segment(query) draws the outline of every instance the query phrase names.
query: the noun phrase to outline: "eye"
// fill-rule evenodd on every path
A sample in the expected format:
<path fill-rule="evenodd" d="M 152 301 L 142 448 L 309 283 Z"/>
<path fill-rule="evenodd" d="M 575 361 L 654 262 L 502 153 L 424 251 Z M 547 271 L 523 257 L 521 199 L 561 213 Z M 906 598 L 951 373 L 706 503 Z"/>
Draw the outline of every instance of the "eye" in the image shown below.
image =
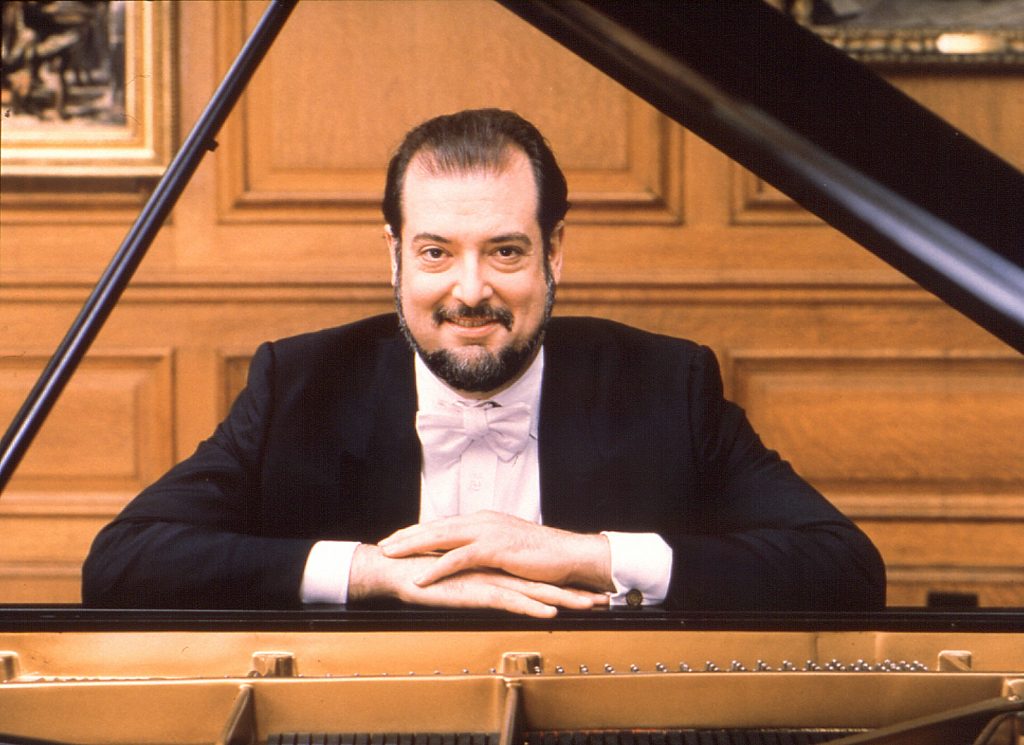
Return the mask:
<path fill-rule="evenodd" d="M 442 260 L 446 256 L 446 252 L 442 248 L 435 246 L 429 246 L 422 249 L 419 253 L 420 257 L 426 261 L 435 262 Z"/>
<path fill-rule="evenodd" d="M 514 245 L 503 245 L 496 248 L 494 254 L 503 259 L 514 259 L 524 255 L 523 249 Z"/>

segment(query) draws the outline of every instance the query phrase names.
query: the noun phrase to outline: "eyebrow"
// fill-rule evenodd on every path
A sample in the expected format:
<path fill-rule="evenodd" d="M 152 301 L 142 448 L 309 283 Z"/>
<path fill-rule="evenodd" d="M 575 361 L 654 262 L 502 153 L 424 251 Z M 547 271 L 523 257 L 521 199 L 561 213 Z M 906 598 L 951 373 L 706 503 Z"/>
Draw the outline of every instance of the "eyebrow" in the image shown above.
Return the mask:
<path fill-rule="evenodd" d="M 500 235 L 488 239 L 484 242 L 491 244 L 497 243 L 518 242 L 524 243 L 530 245 L 531 241 L 528 235 L 518 232 L 509 233 Z"/>
<path fill-rule="evenodd" d="M 529 245 L 533 245 L 528 235 L 520 232 L 513 232 L 511 233 L 503 234 L 486 239 L 485 243 L 491 244 L 513 242 L 519 242 Z M 444 244 L 450 244 L 452 240 L 440 235 L 428 233 L 419 233 L 412 238 L 412 242 L 416 242 L 425 241 Z"/>
<path fill-rule="evenodd" d="M 427 233 L 419 233 L 412 238 L 412 242 L 426 241 L 446 244 L 451 242 L 451 240 L 439 235 Z"/>

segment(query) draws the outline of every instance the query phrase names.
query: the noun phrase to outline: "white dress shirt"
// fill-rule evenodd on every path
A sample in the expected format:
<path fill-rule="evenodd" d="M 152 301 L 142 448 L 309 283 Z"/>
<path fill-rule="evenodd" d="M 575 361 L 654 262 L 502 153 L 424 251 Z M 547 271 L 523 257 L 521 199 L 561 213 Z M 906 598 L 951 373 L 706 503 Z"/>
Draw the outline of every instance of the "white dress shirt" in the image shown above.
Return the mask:
<path fill-rule="evenodd" d="M 415 356 L 415 374 L 419 412 L 430 412 L 442 407 L 527 404 L 531 410 L 530 437 L 524 450 L 505 462 L 482 440 L 476 440 L 452 463 L 440 464 L 424 456 L 421 480 L 420 522 L 485 510 L 493 510 L 542 524 L 538 446 L 537 440 L 544 357 L 543 347 L 535 360 L 515 383 L 486 402 L 462 397 L 431 373 L 419 356 Z M 610 545 L 612 578 L 616 591 L 610 595 L 611 604 L 626 604 L 626 594 L 632 590 L 640 591 L 644 604 L 657 604 L 666 597 L 671 574 L 672 550 L 659 534 L 604 531 Z M 307 560 L 300 591 L 303 603 L 345 603 L 347 599 L 349 570 L 357 542 L 324 540 L 314 544 Z"/>

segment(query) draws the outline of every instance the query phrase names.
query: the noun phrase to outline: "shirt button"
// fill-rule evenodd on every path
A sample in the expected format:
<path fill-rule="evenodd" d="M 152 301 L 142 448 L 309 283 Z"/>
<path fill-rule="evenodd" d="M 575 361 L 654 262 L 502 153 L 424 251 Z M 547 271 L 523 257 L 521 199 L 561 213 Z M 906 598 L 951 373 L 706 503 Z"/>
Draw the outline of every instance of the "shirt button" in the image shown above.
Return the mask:
<path fill-rule="evenodd" d="M 469 484 L 470 488 L 474 491 L 480 491 L 482 484 L 480 479 L 472 479 Z"/>
<path fill-rule="evenodd" d="M 633 608 L 641 607 L 643 602 L 643 595 L 641 591 L 635 588 L 628 591 L 625 598 L 627 606 Z"/>

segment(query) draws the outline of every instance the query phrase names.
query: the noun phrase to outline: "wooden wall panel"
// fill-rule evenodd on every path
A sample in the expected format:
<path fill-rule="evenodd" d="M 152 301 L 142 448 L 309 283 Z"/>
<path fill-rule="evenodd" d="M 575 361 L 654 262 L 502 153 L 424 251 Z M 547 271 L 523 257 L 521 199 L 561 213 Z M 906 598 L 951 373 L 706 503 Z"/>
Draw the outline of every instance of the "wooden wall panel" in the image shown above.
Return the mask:
<path fill-rule="evenodd" d="M 139 347 L 131 350 L 97 350 L 85 360 L 59 400 L 0 501 L 0 602 L 78 601 L 80 567 L 94 535 L 131 496 L 173 465 L 173 449 L 168 435 L 172 427 L 172 356 L 168 350 Z M 0 354 L 0 418 L 7 423 L 28 392 L 49 355 L 37 354 Z"/>
<path fill-rule="evenodd" d="M 853 356 L 817 352 L 805 355 L 782 353 L 765 358 L 732 355 L 736 401 L 746 408 L 763 438 L 784 452 L 807 477 L 825 490 L 861 490 L 923 493 L 941 487 L 975 494 L 1010 490 L 1024 482 L 1024 459 L 1017 458 L 1024 450 L 1024 366 L 1018 358 L 923 354 L 861 353 Z"/>
<path fill-rule="evenodd" d="M 1024 363 L 1016 354 L 721 154 L 499 7 L 475 0 L 373 1 L 302 2 L 169 219 L 140 271 L 0 504 L 0 602 L 77 601 L 79 565 L 95 532 L 140 488 L 208 436 L 242 385 L 250 356 L 259 342 L 387 311 L 393 305 L 378 208 L 387 156 L 407 129 L 428 116 L 474 105 L 518 109 L 545 131 L 568 174 L 572 201 L 557 314 L 598 315 L 709 344 L 721 358 L 726 391 L 746 407 L 759 431 L 876 540 L 889 564 L 891 603 L 921 605 L 931 590 L 975 593 L 986 605 L 1024 605 L 1024 578 L 1014 550 L 1024 532 L 1024 471 L 1021 466 Z M 134 179 L 3 178 L 0 205 L 0 423 L 5 424 L 125 232 L 153 181 Z M 938 68 L 887 72 L 896 84 L 1016 165 L 1024 168 L 1024 76 L 1019 72 Z M 184 133 L 195 121 L 262 8 L 262 2 L 198 1 L 178 5 L 176 127 Z"/>
<path fill-rule="evenodd" d="M 231 146 L 219 173 L 223 222 L 312 221 L 379 223 L 379 202 L 387 159 L 410 125 L 442 111 L 493 105 L 497 97 L 534 120 L 557 149 L 574 191 L 574 220 L 600 222 L 679 222 L 680 198 L 668 176 L 671 170 L 668 127 L 652 108 L 564 49 L 525 29 L 533 53 L 523 56 L 523 24 L 494 4 L 425 1 L 416 3 L 324 3 L 305 10 L 311 21 L 307 35 L 283 35 L 273 56 L 255 78 L 231 130 Z M 258 5 L 225 3 L 218 6 L 219 45 L 223 67 L 258 14 Z M 384 111 L 359 105 L 368 89 L 392 97 Z M 449 29 L 463 25 L 480 29 L 453 51 Z M 583 108 L 563 106 L 571 85 L 573 102 L 591 102 Z M 338 43 L 338 29 L 365 44 Z M 550 70 L 560 70 L 560 83 L 551 84 Z M 442 81 L 455 78 L 462 82 L 456 89 Z M 381 53 L 363 54 L 363 44 Z M 296 70 L 302 70 L 302 85 L 297 85 Z"/>
<path fill-rule="evenodd" d="M 172 420 L 171 379 L 172 359 L 169 351 L 138 349 L 127 351 L 97 350 L 83 363 L 54 408 L 19 468 L 11 489 L 58 491 L 71 482 L 80 489 L 138 491 L 173 464 L 165 433 L 170 429 Z M 0 408 L 8 422 L 36 379 L 48 356 L 41 354 L 0 356 Z"/>
<path fill-rule="evenodd" d="M 794 467 L 861 524 L 884 553 L 888 565 L 890 604 L 923 605 L 929 591 L 977 593 L 984 605 L 1018 604 L 1024 572 L 1017 559 L 1024 530 L 1024 460 L 1020 457 L 1024 449 L 1024 363 L 1016 356 L 884 353 L 837 354 L 817 351 L 809 354 L 779 353 L 768 356 L 732 354 L 735 400 L 745 407 L 766 444 L 783 452 Z"/>

